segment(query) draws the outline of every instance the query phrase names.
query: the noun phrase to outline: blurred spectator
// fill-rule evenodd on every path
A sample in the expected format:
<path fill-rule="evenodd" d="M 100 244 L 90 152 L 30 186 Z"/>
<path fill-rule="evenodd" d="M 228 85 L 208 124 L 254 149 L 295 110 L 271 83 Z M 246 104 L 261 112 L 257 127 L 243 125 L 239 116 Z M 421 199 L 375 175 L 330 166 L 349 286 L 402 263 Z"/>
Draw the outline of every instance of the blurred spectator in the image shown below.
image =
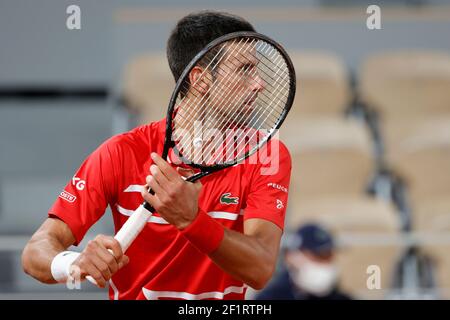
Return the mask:
<path fill-rule="evenodd" d="M 256 296 L 257 300 L 273 299 L 294 300 L 349 300 L 353 298 L 340 290 L 338 286 L 338 281 L 339 273 L 334 261 L 334 254 L 335 248 L 333 239 L 330 233 L 319 226 L 314 224 L 308 224 L 299 228 L 288 245 L 284 257 L 285 267 L 268 286 Z"/>

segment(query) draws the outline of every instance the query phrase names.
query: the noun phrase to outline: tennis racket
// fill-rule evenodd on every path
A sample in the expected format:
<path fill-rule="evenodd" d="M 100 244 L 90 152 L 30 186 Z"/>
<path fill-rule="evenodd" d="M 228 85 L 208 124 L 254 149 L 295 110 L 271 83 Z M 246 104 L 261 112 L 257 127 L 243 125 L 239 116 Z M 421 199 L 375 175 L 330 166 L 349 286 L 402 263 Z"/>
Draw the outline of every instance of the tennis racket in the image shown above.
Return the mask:
<path fill-rule="evenodd" d="M 293 103 L 296 87 L 296 78 L 293 65 L 288 55 L 281 45 L 264 35 L 253 32 L 236 32 L 221 37 L 213 41 L 197 54 L 185 69 L 177 82 L 169 103 L 166 119 L 166 130 L 162 158 L 166 159 L 171 149 L 179 160 L 191 167 L 200 170 L 195 174 L 185 180 L 194 182 L 203 177 L 241 162 L 256 152 L 270 140 L 285 119 Z M 145 201 L 133 213 L 114 237 L 125 252 L 144 227 L 155 209 Z M 154 194 L 153 190 L 149 189 L 150 193 Z"/>

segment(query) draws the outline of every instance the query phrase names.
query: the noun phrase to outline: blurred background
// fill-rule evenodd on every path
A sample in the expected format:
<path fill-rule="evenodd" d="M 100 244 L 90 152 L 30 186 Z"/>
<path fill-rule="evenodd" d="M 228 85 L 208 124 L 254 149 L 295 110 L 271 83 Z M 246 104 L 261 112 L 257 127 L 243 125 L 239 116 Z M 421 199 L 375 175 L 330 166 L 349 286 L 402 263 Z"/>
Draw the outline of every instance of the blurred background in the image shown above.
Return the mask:
<path fill-rule="evenodd" d="M 164 55 L 167 36 L 178 19 L 190 12 L 202 9 L 224 10 L 247 18 L 258 30 L 283 44 L 293 59 L 298 79 L 297 95 L 293 108 L 281 133 L 281 138 L 289 147 L 294 160 L 283 248 L 298 227 L 312 221 L 332 232 L 336 242 L 336 262 L 340 273 L 338 285 L 357 299 L 450 299 L 450 212 L 450 0 L 277 0 L 229 1 L 173 0 L 138 1 L 98 0 L 49 1 L 0 0 L 0 299 L 107 299 L 107 293 L 83 282 L 81 290 L 68 290 L 62 285 L 49 286 L 41 284 L 24 274 L 20 262 L 21 252 L 26 242 L 46 217 L 49 207 L 86 156 L 108 137 L 147 122 L 163 118 L 174 83 Z M 81 246 L 98 233 L 113 234 L 111 214 L 108 210 L 104 217 L 91 229 Z M 381 30 L 368 30 L 366 7 L 375 3 L 381 7 Z M 81 8 L 81 30 L 68 30 L 66 8 L 74 3 Z M 372 265 L 380 269 L 380 286 L 374 288 L 368 285 Z M 247 297 L 252 298 L 257 293 L 250 291 Z M 280 255 L 280 271 L 283 263 Z"/>

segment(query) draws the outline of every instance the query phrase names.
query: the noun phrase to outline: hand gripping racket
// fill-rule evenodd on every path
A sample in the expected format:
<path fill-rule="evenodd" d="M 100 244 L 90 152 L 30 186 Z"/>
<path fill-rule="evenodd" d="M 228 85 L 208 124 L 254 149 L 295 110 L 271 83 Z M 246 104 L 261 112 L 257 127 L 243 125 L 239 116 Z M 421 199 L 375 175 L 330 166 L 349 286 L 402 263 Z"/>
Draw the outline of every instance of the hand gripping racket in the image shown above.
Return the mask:
<path fill-rule="evenodd" d="M 253 32 L 236 32 L 221 37 L 213 41 L 197 54 L 185 69 L 177 82 L 169 103 L 166 119 L 166 130 L 162 158 L 166 160 L 170 149 L 185 164 L 200 171 L 185 180 L 193 182 L 217 171 L 237 164 L 256 152 L 269 141 L 286 117 L 293 103 L 296 87 L 296 78 L 293 64 L 284 49 L 275 41 L 261 34 Z M 134 212 L 114 237 L 125 252 L 144 227 L 155 209 L 145 201 Z M 154 194 L 153 190 L 149 189 L 150 193 Z"/>

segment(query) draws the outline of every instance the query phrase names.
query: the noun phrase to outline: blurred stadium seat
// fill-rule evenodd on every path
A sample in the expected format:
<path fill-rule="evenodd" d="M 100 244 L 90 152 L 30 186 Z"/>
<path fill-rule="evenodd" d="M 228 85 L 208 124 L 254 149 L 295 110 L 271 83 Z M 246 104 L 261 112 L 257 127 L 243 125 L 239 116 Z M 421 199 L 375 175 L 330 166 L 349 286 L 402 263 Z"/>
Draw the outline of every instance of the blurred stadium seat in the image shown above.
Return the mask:
<path fill-rule="evenodd" d="M 349 76 L 346 68 L 343 62 L 335 55 L 329 52 L 311 51 L 291 51 L 290 56 L 296 69 L 297 83 L 297 94 L 290 115 L 291 119 L 305 114 L 314 115 L 339 115 L 343 113 L 351 98 L 351 92 L 349 82 Z"/>
<path fill-rule="evenodd" d="M 165 116 L 167 108 L 175 83 L 168 64 L 167 59 L 164 53 L 146 53 L 138 56 L 132 59 L 126 66 L 123 73 L 123 96 L 126 105 L 130 110 L 140 114 L 140 121 L 142 124 L 161 119 Z"/>
<path fill-rule="evenodd" d="M 429 115 L 435 113 L 450 113 L 450 53 L 435 51 L 422 51 L 407 50 L 374 54 L 368 57 L 362 65 L 359 74 L 359 93 L 363 100 L 382 114 L 386 118 L 396 117 L 401 119 L 416 114 Z"/>
<path fill-rule="evenodd" d="M 319 198 L 309 200 L 305 199 L 294 206 L 290 207 L 287 225 L 289 229 L 294 229 L 299 225 L 311 221 L 319 223 L 337 232 L 347 231 L 354 232 L 367 232 L 371 233 L 375 232 L 382 233 L 382 232 L 393 233 L 398 232 L 400 226 L 397 212 L 393 206 L 381 200 L 367 196 L 349 195 L 351 196 L 323 196 Z"/>
<path fill-rule="evenodd" d="M 291 183 L 291 205 L 295 207 L 295 202 L 301 202 L 304 198 L 319 197 L 334 194 L 362 194 L 368 183 L 373 170 L 373 158 L 370 138 L 365 126 L 356 120 L 334 117 L 303 117 L 294 124 L 290 122 L 281 129 L 281 137 L 291 151 L 293 164 Z"/>
<path fill-rule="evenodd" d="M 429 200 L 421 201 L 414 205 L 413 216 L 414 229 L 420 232 L 450 232 L 450 196 L 439 198 L 435 197 Z"/>
<path fill-rule="evenodd" d="M 443 213 L 443 204 L 447 202 L 441 199 L 450 199 L 450 117 L 442 117 L 438 119 L 432 118 L 425 118 L 414 126 L 411 121 L 408 124 L 408 128 L 407 132 L 402 132 L 402 137 L 396 136 L 394 141 L 388 142 L 388 149 L 387 158 L 391 166 L 406 182 L 408 189 L 408 194 L 413 215 L 412 218 L 413 226 L 420 229 L 428 225 L 436 223 L 431 218 L 433 215 L 435 219 L 439 212 L 441 217 Z M 392 130 L 402 131 L 406 129 L 400 127 Z M 431 210 L 428 214 L 425 210 Z M 448 216 L 450 212 L 446 212 Z"/>
<path fill-rule="evenodd" d="M 447 115 L 405 115 L 402 119 L 382 118 L 380 125 L 383 135 L 385 154 L 386 160 L 390 163 L 395 162 L 395 158 L 406 152 L 411 152 L 416 149 L 429 148 L 441 144 L 446 145 L 450 136 L 450 113 Z"/>
<path fill-rule="evenodd" d="M 337 255 L 337 262 L 341 272 L 341 287 L 359 299 L 383 299 L 392 288 L 392 283 L 395 276 L 395 271 L 403 253 L 406 245 L 401 241 L 401 237 L 398 235 L 384 233 L 378 236 L 385 238 L 390 237 L 394 241 L 385 243 L 384 241 L 371 240 L 370 235 L 364 235 L 363 239 L 370 240 L 366 243 L 360 239 L 361 243 L 358 244 L 358 239 L 353 239 L 352 243 L 341 247 Z M 374 266 L 380 269 L 380 287 L 377 289 L 369 287 L 367 283 L 371 271 L 370 266 Z"/>
<path fill-rule="evenodd" d="M 444 52 L 428 50 L 406 50 L 372 54 L 364 61 L 359 72 L 358 82 L 358 93 L 359 99 L 367 104 L 369 108 L 375 110 L 379 115 L 379 128 L 384 152 L 383 156 L 386 163 L 390 166 L 395 162 L 400 165 L 402 161 L 396 161 L 400 155 L 405 155 L 406 150 L 416 149 L 425 144 L 432 145 L 432 140 L 439 140 L 441 144 L 447 135 L 450 118 L 450 54 Z"/>
<path fill-rule="evenodd" d="M 436 286 L 446 298 L 450 297 L 450 261 L 448 254 L 450 247 L 449 235 L 450 229 L 450 81 L 450 53 L 428 50 L 405 51 L 372 54 L 363 64 L 359 74 L 359 96 L 370 108 L 376 110 L 380 116 L 379 126 L 381 134 L 384 153 L 382 157 L 384 164 L 405 182 L 412 229 L 413 234 L 422 235 L 413 243 L 419 247 L 420 251 L 432 259 L 433 273 Z M 430 241 L 438 235 L 440 241 Z"/>

